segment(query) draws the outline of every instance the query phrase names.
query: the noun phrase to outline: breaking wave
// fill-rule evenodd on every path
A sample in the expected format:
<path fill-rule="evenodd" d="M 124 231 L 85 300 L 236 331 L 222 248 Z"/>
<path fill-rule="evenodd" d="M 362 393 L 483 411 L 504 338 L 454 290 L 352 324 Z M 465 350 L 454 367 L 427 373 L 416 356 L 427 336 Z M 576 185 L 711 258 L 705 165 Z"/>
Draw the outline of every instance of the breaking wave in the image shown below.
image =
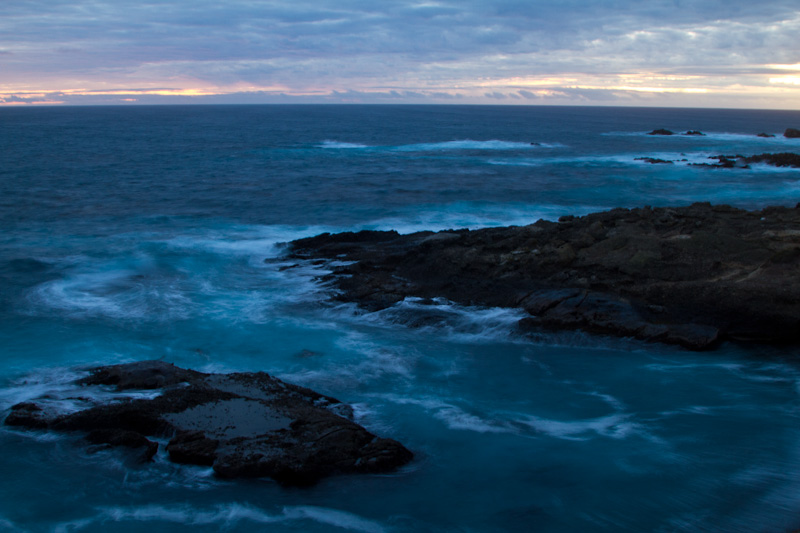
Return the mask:
<path fill-rule="evenodd" d="M 540 148 L 559 148 L 565 146 L 559 143 L 522 142 L 516 141 L 492 140 L 478 140 L 464 139 L 440 142 L 420 143 L 392 146 L 368 145 L 364 144 L 326 140 L 320 144 L 318 148 L 343 150 L 352 149 L 367 149 L 376 151 L 409 152 L 448 151 L 454 150 L 459 151 L 467 150 L 496 151 L 530 150 Z"/>
<path fill-rule="evenodd" d="M 98 514 L 92 517 L 59 524 L 53 530 L 58 533 L 82 530 L 96 524 L 139 522 L 171 523 L 194 526 L 215 526 L 221 528 L 234 527 L 242 523 L 263 524 L 276 524 L 290 522 L 310 522 L 356 532 L 371 533 L 382 533 L 387 530 L 379 523 L 345 511 L 317 506 L 285 506 L 282 510 L 270 513 L 252 506 L 234 503 L 216 505 L 210 508 L 200 508 L 189 505 L 149 505 L 138 507 L 108 507 L 99 509 Z"/>

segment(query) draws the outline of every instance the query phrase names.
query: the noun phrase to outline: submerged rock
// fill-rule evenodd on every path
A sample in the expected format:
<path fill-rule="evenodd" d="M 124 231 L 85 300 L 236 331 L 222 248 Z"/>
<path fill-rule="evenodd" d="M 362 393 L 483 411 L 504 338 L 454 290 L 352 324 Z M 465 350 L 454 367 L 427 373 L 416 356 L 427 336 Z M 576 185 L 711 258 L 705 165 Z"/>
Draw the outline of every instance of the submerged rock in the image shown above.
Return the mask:
<path fill-rule="evenodd" d="M 765 132 L 761 132 L 756 135 L 757 137 L 768 138 L 772 138 L 776 136 L 774 134 L 770 134 Z"/>
<path fill-rule="evenodd" d="M 648 133 L 648 135 L 672 135 L 675 133 L 671 131 L 666 129 L 661 128 L 663 129 L 656 129 Z"/>
<path fill-rule="evenodd" d="M 790 153 L 762 153 L 764 154 L 750 156 L 743 158 L 749 163 L 765 163 L 773 166 L 782 167 L 787 167 L 800 168 L 800 154 Z"/>
<path fill-rule="evenodd" d="M 753 212 L 699 202 L 688 207 L 620 209 L 578 217 L 562 217 L 558 223 L 541 220 L 530 226 L 418 233 L 403 236 L 393 232 L 371 232 L 327 234 L 291 242 L 290 253 L 296 259 L 317 260 L 321 258 L 340 261 L 323 280 L 332 281 L 340 291 L 334 298 L 357 303 L 369 311 L 384 309 L 410 296 L 422 298 L 442 297 L 459 304 L 524 308 L 530 316 L 519 324 L 524 328 L 576 329 L 678 345 L 697 350 L 711 349 L 724 339 L 753 342 L 800 343 L 800 209 L 773 207 Z"/>
<path fill-rule="evenodd" d="M 166 449 L 172 462 L 211 466 L 219 477 L 271 477 L 285 484 L 306 485 L 332 474 L 386 472 L 408 463 L 414 455 L 397 441 L 377 437 L 349 419 L 353 410 L 335 399 L 277 379 L 265 373 L 205 374 L 158 361 L 146 361 L 95 368 L 80 384 L 85 387 L 114 386 L 117 391 L 160 389 L 161 394 L 151 399 L 132 399 L 123 397 L 70 414 L 48 411 L 46 400 L 15 405 L 5 421 L 7 425 L 59 431 L 83 431 L 91 443 L 142 449 L 142 459 L 149 460 L 157 452 L 158 444 L 146 437 L 165 437 L 170 439 Z"/>
<path fill-rule="evenodd" d="M 683 135 L 692 136 L 704 136 L 706 135 L 702 132 L 697 130 L 688 130 L 690 131 L 686 131 Z"/>
<path fill-rule="evenodd" d="M 717 160 L 717 163 L 696 163 L 690 165 L 695 166 L 718 168 L 750 168 L 749 163 L 764 163 L 772 166 L 800 168 L 800 154 L 790 153 L 765 153 L 751 156 L 735 155 L 723 155 L 711 156 L 707 159 L 713 160 Z"/>
<path fill-rule="evenodd" d="M 638 158 L 634 158 L 634 160 L 639 160 L 652 164 L 674 164 L 674 162 L 673 161 L 656 158 L 648 157 L 636 157 Z"/>

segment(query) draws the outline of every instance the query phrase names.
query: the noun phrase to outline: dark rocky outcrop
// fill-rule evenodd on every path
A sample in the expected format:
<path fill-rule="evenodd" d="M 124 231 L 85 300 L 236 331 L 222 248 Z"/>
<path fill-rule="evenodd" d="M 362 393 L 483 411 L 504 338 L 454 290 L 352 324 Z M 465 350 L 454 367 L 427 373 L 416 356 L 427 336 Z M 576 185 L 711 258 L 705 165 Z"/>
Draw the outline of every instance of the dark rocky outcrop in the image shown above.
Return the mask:
<path fill-rule="evenodd" d="M 670 160 L 666 160 L 662 159 L 647 157 L 638 157 L 633 159 L 638 160 L 646 162 L 652 164 L 674 164 L 674 162 Z"/>
<path fill-rule="evenodd" d="M 698 130 L 690 130 L 683 133 L 683 135 L 692 136 L 704 136 L 706 135 L 702 132 Z"/>
<path fill-rule="evenodd" d="M 691 163 L 690 166 L 720 168 L 749 168 L 747 160 L 744 156 L 738 155 L 732 156 L 720 155 L 718 156 L 711 156 L 707 159 L 718 161 L 715 163 Z"/>
<path fill-rule="evenodd" d="M 85 432 L 90 443 L 141 449 L 143 459 L 151 459 L 159 445 L 146 437 L 170 438 L 166 448 L 171 460 L 178 463 L 212 466 L 217 475 L 224 478 L 247 477 L 271 477 L 285 484 L 306 485 L 332 474 L 382 472 L 394 469 L 410 461 L 413 455 L 397 441 L 377 437 L 351 420 L 353 410 L 335 399 L 277 379 L 265 373 L 205 374 L 158 361 L 143 362 L 95 368 L 89 377 L 79 383 L 84 387 L 112 386 L 119 392 L 135 389 L 159 389 L 161 394 L 151 399 L 120 398 L 68 414 L 48 410 L 47 400 L 16 404 L 4 422 L 8 425 L 39 429 Z"/>
<path fill-rule="evenodd" d="M 745 160 L 749 163 L 765 163 L 773 166 L 782 167 L 800 168 L 800 154 L 790 153 L 764 153 L 762 154 L 745 157 Z"/>
<path fill-rule="evenodd" d="M 717 168 L 749 168 L 749 164 L 754 163 L 762 163 L 778 167 L 785 167 L 800 168 L 800 154 L 790 153 L 765 153 L 751 156 L 735 155 L 721 155 L 708 157 L 711 161 L 716 159 L 717 163 L 696 163 L 690 165 Z"/>
<path fill-rule="evenodd" d="M 800 138 L 800 129 L 792 128 L 787 128 L 784 133 L 784 137 L 789 138 Z"/>
<path fill-rule="evenodd" d="M 409 296 L 425 298 L 443 297 L 459 304 L 524 308 L 531 316 L 520 323 L 520 327 L 574 329 L 680 345 L 694 350 L 708 349 L 725 339 L 771 343 L 800 343 L 800 209 L 774 207 L 752 212 L 700 202 L 689 207 L 620 209 L 578 217 L 566 216 L 555 222 L 540 220 L 530 226 L 418 233 L 403 236 L 391 231 L 327 234 L 291 242 L 289 256 L 299 259 L 328 259 L 355 263 L 332 267 L 333 273 L 325 277 L 341 291 L 335 298 L 358 303 L 367 310 L 381 310 Z"/>
<path fill-rule="evenodd" d="M 666 129 L 661 128 L 663 129 L 656 129 L 648 133 L 648 135 L 672 135 L 675 133 L 671 131 Z"/>
<path fill-rule="evenodd" d="M 756 135 L 757 137 L 768 138 L 774 138 L 775 136 L 774 134 L 770 134 L 765 132 L 761 132 Z"/>

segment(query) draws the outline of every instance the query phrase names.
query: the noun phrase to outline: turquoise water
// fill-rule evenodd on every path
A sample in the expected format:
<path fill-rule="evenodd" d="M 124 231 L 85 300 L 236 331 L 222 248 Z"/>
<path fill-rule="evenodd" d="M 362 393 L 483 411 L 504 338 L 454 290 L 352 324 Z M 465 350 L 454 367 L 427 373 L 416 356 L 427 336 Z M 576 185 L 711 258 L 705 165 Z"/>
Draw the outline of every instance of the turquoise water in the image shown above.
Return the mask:
<path fill-rule="evenodd" d="M 433 308 L 408 301 L 374 315 L 326 301 L 331 289 L 315 281 L 326 270 L 311 265 L 285 270 L 282 242 L 327 231 L 362 229 L 418 230 L 517 224 L 620 206 L 683 205 L 700 200 L 751 208 L 800 202 L 800 171 L 759 166 L 740 171 L 644 163 L 634 158 L 645 156 L 703 162 L 709 155 L 800 151 L 800 140 L 754 137 L 800 124 L 800 113 L 759 111 L 423 106 L 244 106 L 0 109 L 0 416 L 17 402 L 45 395 L 62 409 L 73 409 L 84 393 L 70 384 L 87 366 L 157 358 L 206 371 L 263 370 L 354 404 L 359 422 L 380 435 L 397 438 L 416 453 L 411 465 L 392 475 L 331 477 L 311 489 L 285 489 L 268 480 L 235 482 L 216 480 L 207 468 L 172 465 L 161 451 L 153 465 L 137 466 L 123 452 L 88 449 L 78 437 L 0 428 L 0 528 L 12 531 L 558 531 L 784 531 L 800 527 L 800 368 L 797 349 L 727 346 L 708 354 L 579 333 L 547 333 L 527 340 L 515 332 L 516 310 L 462 308 L 443 301 Z M 706 137 L 652 137 L 644 133 L 657 128 L 706 131 Z M 428 327 L 408 328 L 408 316 L 435 314 Z"/>

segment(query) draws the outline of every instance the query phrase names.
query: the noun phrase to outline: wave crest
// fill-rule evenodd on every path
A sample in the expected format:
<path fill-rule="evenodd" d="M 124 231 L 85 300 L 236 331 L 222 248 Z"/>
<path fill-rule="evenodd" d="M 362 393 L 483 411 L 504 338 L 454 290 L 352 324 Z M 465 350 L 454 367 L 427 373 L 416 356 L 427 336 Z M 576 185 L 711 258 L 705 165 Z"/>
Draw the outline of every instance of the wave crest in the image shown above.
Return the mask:
<path fill-rule="evenodd" d="M 188 505 L 165 506 L 161 505 L 147 505 L 139 507 L 113 507 L 101 508 L 96 516 L 60 524 L 53 529 L 57 533 L 80 530 L 97 523 L 120 522 L 164 522 L 198 526 L 209 525 L 223 527 L 229 527 L 244 521 L 260 524 L 271 524 L 294 521 L 307 520 L 348 530 L 366 533 L 382 533 L 387 530 L 379 523 L 345 511 L 317 506 L 285 506 L 280 513 L 271 514 L 251 506 L 235 503 L 217 505 L 210 509 L 202 509 Z"/>

